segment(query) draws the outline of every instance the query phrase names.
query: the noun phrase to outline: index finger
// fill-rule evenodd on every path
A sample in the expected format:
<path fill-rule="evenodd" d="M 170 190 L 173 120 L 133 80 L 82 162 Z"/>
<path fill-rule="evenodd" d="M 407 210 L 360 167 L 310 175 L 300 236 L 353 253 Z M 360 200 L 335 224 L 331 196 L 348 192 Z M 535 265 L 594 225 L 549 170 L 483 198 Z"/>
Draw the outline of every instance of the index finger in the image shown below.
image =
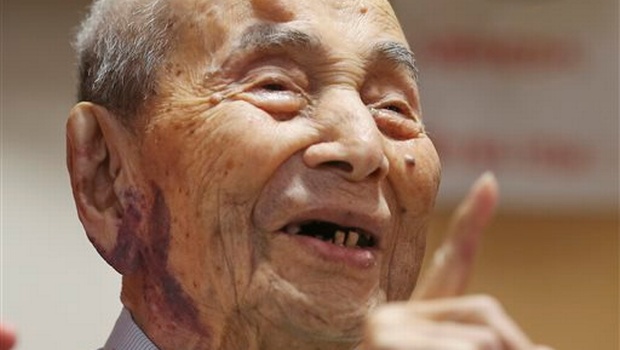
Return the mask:
<path fill-rule="evenodd" d="M 491 220 L 497 203 L 498 191 L 497 181 L 492 173 L 488 172 L 480 177 L 471 188 L 469 193 L 457 209 L 451 220 L 447 236 L 439 249 L 435 252 L 429 268 L 412 295 L 411 300 L 418 300 L 449 297 L 461 295 L 467 286 L 472 272 L 476 253 L 483 230 Z"/>

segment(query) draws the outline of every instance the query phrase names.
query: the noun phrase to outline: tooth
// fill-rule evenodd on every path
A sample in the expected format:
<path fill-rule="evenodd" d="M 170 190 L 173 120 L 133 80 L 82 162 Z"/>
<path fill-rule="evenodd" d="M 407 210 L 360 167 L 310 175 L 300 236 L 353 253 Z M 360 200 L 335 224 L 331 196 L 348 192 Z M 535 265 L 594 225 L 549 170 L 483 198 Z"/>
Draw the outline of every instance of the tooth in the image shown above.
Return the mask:
<path fill-rule="evenodd" d="M 349 231 L 346 241 L 345 245 L 348 247 L 354 247 L 356 246 L 359 239 L 359 235 L 357 232 L 353 231 Z"/>
<path fill-rule="evenodd" d="M 337 230 L 335 234 L 334 243 L 334 244 L 339 245 L 343 245 L 345 241 L 346 235 L 346 233 L 340 230 Z"/>
<path fill-rule="evenodd" d="M 289 234 L 295 235 L 299 233 L 301 230 L 300 226 L 298 225 L 288 225 L 286 228 L 286 232 Z"/>

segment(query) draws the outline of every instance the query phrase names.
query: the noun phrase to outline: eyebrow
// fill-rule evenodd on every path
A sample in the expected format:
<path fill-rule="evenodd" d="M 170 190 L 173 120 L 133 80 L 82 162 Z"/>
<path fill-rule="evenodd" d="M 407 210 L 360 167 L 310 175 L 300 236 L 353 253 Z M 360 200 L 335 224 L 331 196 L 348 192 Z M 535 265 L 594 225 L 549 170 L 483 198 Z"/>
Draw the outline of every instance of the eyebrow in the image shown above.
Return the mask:
<path fill-rule="evenodd" d="M 298 30 L 289 28 L 285 28 L 281 26 L 272 24 L 256 24 L 246 29 L 241 36 L 239 49 L 244 50 L 265 50 L 279 48 L 295 48 L 308 50 L 313 49 L 321 50 L 320 38 Z"/>
<path fill-rule="evenodd" d="M 300 49 L 306 51 L 322 54 L 326 54 L 326 48 L 323 46 L 319 37 L 302 31 L 291 28 L 287 28 L 276 24 L 268 24 L 262 23 L 251 26 L 244 31 L 239 42 L 238 49 L 245 51 L 266 51 L 276 49 Z M 419 73 L 414 54 L 402 43 L 391 41 L 377 43 L 370 51 L 370 57 L 378 62 L 385 61 L 390 62 L 397 67 L 405 69 L 413 80 L 418 82 Z"/>
<path fill-rule="evenodd" d="M 409 72 L 414 81 L 418 82 L 419 74 L 418 68 L 416 64 L 415 55 L 404 45 L 397 42 L 388 41 L 377 44 L 372 50 L 375 60 L 380 61 L 384 60 L 393 63 L 398 67 L 402 67 Z"/>

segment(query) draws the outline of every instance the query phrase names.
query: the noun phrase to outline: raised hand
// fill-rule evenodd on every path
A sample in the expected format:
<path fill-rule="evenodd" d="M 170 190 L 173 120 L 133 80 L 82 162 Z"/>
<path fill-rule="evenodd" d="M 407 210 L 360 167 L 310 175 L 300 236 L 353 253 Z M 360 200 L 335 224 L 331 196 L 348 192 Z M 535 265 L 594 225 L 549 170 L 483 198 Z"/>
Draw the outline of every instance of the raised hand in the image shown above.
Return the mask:
<path fill-rule="evenodd" d="M 391 303 L 381 307 L 369 317 L 366 329 L 365 341 L 361 349 L 370 350 L 386 349 L 395 350 L 405 349 L 436 350 L 471 349 L 526 350 L 541 350 L 550 348 L 534 344 L 504 310 L 496 299 L 485 295 L 463 296 L 471 275 L 476 253 L 483 230 L 492 218 L 497 201 L 498 192 L 496 180 L 492 174 L 486 173 L 476 182 L 453 216 L 446 239 L 435 254 L 427 273 L 418 285 L 408 302 Z"/>

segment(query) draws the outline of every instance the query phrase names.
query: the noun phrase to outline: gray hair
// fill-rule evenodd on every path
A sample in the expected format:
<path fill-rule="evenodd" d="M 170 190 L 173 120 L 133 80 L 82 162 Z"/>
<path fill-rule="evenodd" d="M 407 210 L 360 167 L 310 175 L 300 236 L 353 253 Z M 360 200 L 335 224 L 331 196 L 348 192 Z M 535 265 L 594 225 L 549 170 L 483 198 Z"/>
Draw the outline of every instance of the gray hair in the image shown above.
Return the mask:
<path fill-rule="evenodd" d="M 149 98 L 156 93 L 159 68 L 164 64 L 173 41 L 171 16 L 168 1 L 164 0 L 95 0 L 91 8 L 90 14 L 82 24 L 75 43 L 79 64 L 78 101 L 88 101 L 99 104 L 114 112 L 126 120 L 139 112 Z"/>

